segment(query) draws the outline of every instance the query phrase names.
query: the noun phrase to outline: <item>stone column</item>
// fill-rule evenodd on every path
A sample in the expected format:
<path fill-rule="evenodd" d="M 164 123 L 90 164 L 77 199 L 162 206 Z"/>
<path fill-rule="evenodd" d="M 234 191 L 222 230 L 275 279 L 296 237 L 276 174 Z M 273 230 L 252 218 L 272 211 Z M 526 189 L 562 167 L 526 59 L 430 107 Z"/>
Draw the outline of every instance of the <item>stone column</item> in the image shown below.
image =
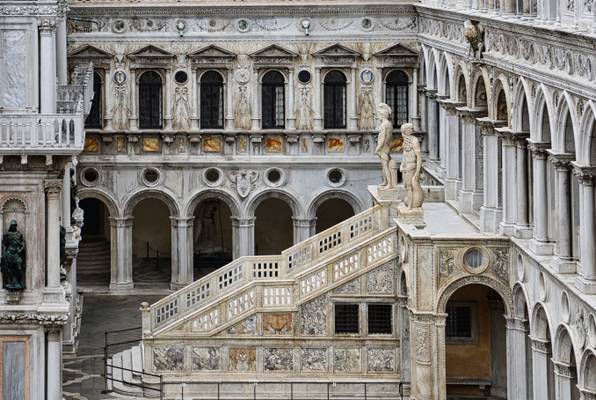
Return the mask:
<path fill-rule="evenodd" d="M 228 68 L 227 73 L 226 91 L 227 90 L 225 101 L 226 116 L 225 127 L 226 130 L 234 130 L 234 90 L 233 92 L 234 79 L 233 68 Z"/>
<path fill-rule="evenodd" d="M 172 235 L 172 266 L 171 289 L 177 290 L 193 282 L 193 229 L 194 217 L 170 217 L 171 221 Z"/>
<path fill-rule="evenodd" d="M 322 114 L 321 105 L 321 98 L 323 95 L 323 90 L 321 80 L 321 67 L 315 67 L 313 78 L 313 109 L 314 113 L 313 120 L 313 124 L 314 130 L 321 130 L 323 126 Z"/>
<path fill-rule="evenodd" d="M 552 355 L 550 342 L 535 338 L 532 338 L 532 364 L 533 382 L 538 383 L 533 386 L 533 400 L 542 400 L 549 399 L 549 370 L 548 363 L 550 363 Z"/>
<path fill-rule="evenodd" d="M 502 213 L 498 203 L 500 182 L 499 181 L 499 155 L 500 149 L 498 145 L 498 139 L 493 127 L 492 122 L 484 121 L 481 124 L 481 128 L 483 144 L 483 155 L 484 161 L 483 166 L 484 170 L 483 177 L 484 181 L 483 204 L 480 210 L 480 229 L 482 232 L 497 233 L 501 219 Z"/>
<path fill-rule="evenodd" d="M 572 400 L 573 382 L 573 378 L 575 378 L 575 367 L 569 364 L 553 360 L 554 365 L 555 381 L 555 398 L 558 400 Z"/>
<path fill-rule="evenodd" d="M 438 109 L 439 106 L 436 100 L 436 91 L 428 91 L 427 104 L 427 125 L 427 134 L 428 138 L 429 156 L 430 160 L 434 161 L 439 160 L 439 142 L 438 144 L 439 134 Z"/>
<path fill-rule="evenodd" d="M 532 231 L 530 227 L 528 211 L 530 206 L 529 201 L 528 168 L 527 134 L 523 133 L 521 134 L 515 134 L 514 139 L 516 146 L 516 213 L 515 236 L 526 239 L 531 237 Z"/>
<path fill-rule="evenodd" d="M 189 97 L 190 95 L 191 113 L 191 130 L 199 130 L 199 112 L 200 85 L 197 78 L 197 68 L 191 68 L 190 79 L 189 77 L 190 86 Z M 229 81 L 229 75 L 226 83 L 226 87 L 230 84 Z M 227 104 L 225 104 L 224 107 L 227 113 Z M 225 98 L 227 99 L 227 95 Z"/>
<path fill-rule="evenodd" d="M 402 381 L 411 381 L 410 367 L 411 363 L 410 352 L 410 320 L 409 315 L 410 313 L 407 306 L 407 295 L 399 295 L 398 305 L 399 303 L 399 327 L 401 340 L 400 343 L 400 373 Z"/>
<path fill-rule="evenodd" d="M 137 105 L 138 99 L 138 88 L 136 76 L 136 70 L 131 68 L 130 73 L 130 81 L 129 85 L 130 91 L 130 115 L 129 122 L 130 122 L 129 126 L 131 130 L 138 130 L 138 109 Z"/>
<path fill-rule="evenodd" d="M 530 142 L 529 146 L 532 153 L 533 165 L 533 198 L 534 232 L 532 241 L 530 243 L 530 248 L 534 253 L 542 255 L 552 254 L 552 243 L 549 243 L 548 232 L 548 209 L 547 200 L 548 196 L 547 187 L 547 156 L 546 149 L 550 145 L 547 143 Z"/>
<path fill-rule="evenodd" d="M 413 313 L 410 317 L 411 337 L 415 338 L 411 347 L 411 398 L 418 400 L 433 400 L 444 399 L 446 390 L 445 379 L 445 370 L 439 366 L 444 365 L 445 359 L 444 328 L 446 315 L 437 317 L 427 314 L 417 314 Z"/>
<path fill-rule="evenodd" d="M 462 185 L 459 195 L 459 211 L 462 213 L 472 213 L 479 209 L 483 196 L 482 191 L 478 190 L 478 182 L 481 172 L 477 167 L 476 130 L 477 129 L 474 116 L 468 111 L 464 111 L 462 115 L 463 120 L 462 127 L 462 166 Z"/>
<path fill-rule="evenodd" d="M 447 153 L 448 139 L 450 135 L 450 129 L 451 127 L 448 121 L 449 116 L 445 107 L 441 104 L 438 108 L 439 116 L 439 131 L 438 142 L 436 145 L 439 159 L 440 163 L 440 171 L 442 176 L 446 176 L 448 159 L 447 161 Z"/>
<path fill-rule="evenodd" d="M 255 246 L 254 243 L 254 235 L 255 217 L 247 218 L 232 217 L 233 237 L 233 258 L 235 259 L 239 257 L 254 255 Z"/>
<path fill-rule="evenodd" d="M 515 231 L 516 201 L 516 168 L 517 164 L 516 153 L 516 147 L 509 131 L 505 130 L 498 131 L 502 141 L 502 156 L 503 164 L 502 181 L 501 185 L 503 192 L 503 217 L 500 226 L 500 230 L 501 234 L 508 236 L 514 235 Z"/>
<path fill-rule="evenodd" d="M 411 119 L 414 126 L 415 131 L 421 131 L 421 116 L 419 108 L 418 97 L 418 68 L 412 68 L 412 82 L 410 82 L 410 91 L 409 95 L 411 100 Z"/>
<path fill-rule="evenodd" d="M 357 98 L 356 94 L 357 82 L 356 69 L 354 65 L 350 71 L 350 80 L 348 88 L 350 93 L 347 93 L 347 112 L 348 116 L 347 127 L 348 130 L 358 130 L 358 117 L 356 114 L 356 104 Z"/>
<path fill-rule="evenodd" d="M 261 94 L 260 86 L 258 77 L 258 73 L 256 70 L 252 72 L 252 75 L 250 85 L 252 89 L 250 94 L 252 103 L 252 130 L 257 130 L 261 129 L 261 106 L 260 102 Z"/>
<path fill-rule="evenodd" d="M 172 82 L 172 72 L 169 68 L 165 72 L 165 81 L 163 93 L 163 106 L 165 110 L 163 114 L 164 116 L 164 128 L 167 130 L 172 130 L 172 91 L 171 89 L 173 85 Z"/>
<path fill-rule="evenodd" d="M 459 118 L 455 111 L 455 106 L 451 104 L 446 107 L 446 123 L 448 126 L 448 134 L 446 138 L 446 163 L 447 167 L 445 183 L 445 200 L 457 200 L 457 195 L 458 187 L 461 181 L 461 178 L 459 172 L 459 165 L 461 156 L 459 147 L 460 145 L 459 141 L 460 137 L 459 130 Z"/>
<path fill-rule="evenodd" d="M 570 162 L 575 156 L 571 154 L 555 154 L 551 152 L 549 158 L 555 168 L 557 178 L 555 181 L 557 185 L 556 190 L 557 218 L 557 231 L 558 235 L 557 242 L 557 254 L 560 261 L 555 265 L 559 273 L 574 273 L 576 269 L 576 265 L 573 260 L 572 251 L 572 225 L 571 202 L 571 184 L 570 180 L 571 176 Z"/>
<path fill-rule="evenodd" d="M 72 163 L 68 162 L 65 166 L 64 171 L 64 175 L 62 181 L 63 188 L 62 195 L 62 227 L 69 229 L 71 228 L 71 173 Z"/>
<path fill-rule="evenodd" d="M 64 85 L 68 83 L 67 53 L 67 39 L 66 16 L 62 14 L 57 20 L 56 43 L 56 56 L 57 74 L 58 84 Z"/>
<path fill-rule="evenodd" d="M 527 378 L 529 369 L 533 366 L 526 365 L 528 358 L 526 354 L 526 337 L 529 333 L 527 320 L 515 318 L 507 318 L 506 324 L 507 332 L 507 387 L 508 389 L 507 398 L 511 400 L 527 400 L 529 391 Z"/>
<path fill-rule="evenodd" d="M 419 84 L 417 87 L 417 94 L 416 101 L 420 103 L 420 108 L 419 115 L 421 116 L 420 123 L 420 130 L 428 132 L 427 115 L 428 115 L 427 110 L 427 103 L 425 91 L 425 85 Z M 428 140 L 424 142 L 428 144 Z"/>
<path fill-rule="evenodd" d="M 61 374 L 62 368 L 62 358 L 61 360 L 62 351 L 61 328 L 57 327 L 50 327 L 47 332 L 47 400 L 62 400 L 62 378 Z"/>
<path fill-rule="evenodd" d="M 110 217 L 111 237 L 111 268 L 110 291 L 131 290 L 134 286 L 132 276 L 132 236 L 133 216 L 127 216 L 122 218 L 116 217 Z"/>
<path fill-rule="evenodd" d="M 62 190 L 62 182 L 59 180 L 46 180 L 45 184 L 47 204 L 47 244 L 46 289 L 53 292 L 59 291 L 60 287 L 60 217 L 61 211 L 60 198 Z M 58 301 L 61 299 L 53 299 Z"/>
<path fill-rule="evenodd" d="M 293 225 L 293 230 L 294 234 L 293 244 L 297 244 L 304 240 L 308 239 L 310 236 L 312 221 L 312 219 L 308 218 L 304 218 L 292 217 Z"/>
<path fill-rule="evenodd" d="M 577 176 L 580 184 L 580 195 L 581 199 L 580 204 L 580 256 L 577 281 L 576 279 L 576 285 L 583 293 L 590 294 L 596 294 L 596 246 L 594 246 L 594 239 L 596 235 L 595 193 L 594 188 L 596 180 L 596 167 L 584 167 L 576 166 L 574 172 Z"/>
<path fill-rule="evenodd" d="M 291 130 L 295 130 L 295 115 L 294 113 L 295 109 L 294 102 L 295 98 L 294 91 L 294 70 L 295 69 L 291 68 L 288 70 L 288 74 L 287 93 L 288 91 L 287 100 L 286 118 L 287 122 L 286 129 Z"/>
<path fill-rule="evenodd" d="M 39 25 L 40 45 L 40 112 L 46 114 L 52 114 L 56 113 L 56 97 L 57 91 L 56 68 L 55 31 L 56 30 L 55 21 L 47 19 L 43 19 Z"/>

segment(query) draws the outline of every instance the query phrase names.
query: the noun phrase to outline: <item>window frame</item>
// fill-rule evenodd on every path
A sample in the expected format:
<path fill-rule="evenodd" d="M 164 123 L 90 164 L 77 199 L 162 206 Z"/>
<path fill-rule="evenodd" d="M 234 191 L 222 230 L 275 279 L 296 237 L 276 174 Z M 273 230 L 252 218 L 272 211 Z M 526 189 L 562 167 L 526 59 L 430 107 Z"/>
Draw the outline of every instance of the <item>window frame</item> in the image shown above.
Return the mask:
<path fill-rule="evenodd" d="M 224 76 L 219 71 L 212 69 L 203 72 L 199 78 L 198 82 L 199 90 L 199 107 L 200 129 L 223 129 L 225 122 L 225 104 L 226 82 Z M 220 97 L 218 107 L 218 113 L 217 122 L 214 124 L 205 124 L 204 102 L 205 88 L 215 89 L 215 90 L 219 89 L 219 95 Z M 210 73 L 215 73 L 221 78 L 221 82 L 203 82 L 204 77 Z M 206 120 L 209 122 L 213 122 L 213 118 Z"/>
<path fill-rule="evenodd" d="M 334 316 L 333 321 L 334 326 L 333 327 L 333 331 L 335 335 L 345 336 L 348 335 L 352 335 L 361 336 L 362 332 L 360 324 L 361 324 L 361 307 L 359 302 L 348 301 L 344 302 L 333 302 L 333 312 Z M 338 323 L 337 325 L 338 319 L 338 313 L 337 306 L 343 307 L 352 306 L 356 306 L 357 316 L 356 326 L 357 330 L 354 332 L 339 332 L 337 331 Z"/>
<path fill-rule="evenodd" d="M 445 312 L 447 315 L 445 322 L 445 344 L 475 344 L 478 342 L 477 321 L 477 302 L 469 302 L 449 301 L 446 306 Z M 449 318 L 448 307 L 465 307 L 470 309 L 470 337 L 451 337 L 447 335 L 447 318 Z"/>
<path fill-rule="evenodd" d="M 408 123 L 410 115 L 410 77 L 403 69 L 396 68 L 388 71 L 384 78 L 385 91 L 384 95 L 386 104 L 388 104 L 392 110 L 392 122 L 395 129 L 400 129 L 402 124 Z M 399 119 L 399 104 L 400 94 L 399 92 L 400 88 L 403 88 L 405 92 L 405 119 Z M 404 82 L 390 82 L 389 79 L 393 73 L 397 74 L 401 73 L 406 78 Z M 389 99 L 389 93 L 391 89 L 393 101 Z"/>
<path fill-rule="evenodd" d="M 394 326 L 395 317 L 394 314 L 394 304 L 386 301 L 382 301 L 378 302 L 367 302 L 366 306 L 367 324 L 367 331 L 368 335 L 381 336 L 393 336 L 395 331 Z M 389 332 L 371 332 L 371 314 L 370 310 L 371 306 L 388 306 L 389 308 L 390 323 L 389 324 Z"/>
<path fill-rule="evenodd" d="M 284 74 L 278 70 L 272 69 L 264 72 L 261 78 L 261 125 L 262 129 L 285 129 L 286 123 L 286 78 Z M 280 75 L 282 79 L 281 83 L 277 82 L 265 82 L 265 77 L 272 73 L 276 73 Z M 279 102 L 279 95 L 277 92 L 278 88 L 281 88 L 281 109 L 284 116 L 280 119 L 277 117 Z M 266 105 L 265 101 L 266 97 L 271 99 L 271 103 Z M 271 91 L 270 95 L 265 96 L 266 91 Z M 281 123 L 277 122 L 281 119 Z"/>
<path fill-rule="evenodd" d="M 104 90 L 104 83 L 105 77 L 103 73 L 100 73 L 98 69 L 94 69 L 93 73 L 94 75 L 94 95 L 91 106 L 89 114 L 85 121 L 85 129 L 103 129 L 104 123 L 104 112 L 103 108 L 104 102 L 104 98 L 103 94 Z M 97 109 L 98 125 L 92 125 L 88 124 L 93 111 L 96 104 L 97 104 Z M 96 85 L 99 81 L 99 90 L 97 90 Z"/>
<path fill-rule="evenodd" d="M 324 74 L 323 81 L 323 121 L 324 129 L 347 129 L 347 111 L 348 95 L 347 90 L 348 80 L 346 74 L 342 71 L 338 69 L 331 69 Z M 343 76 L 343 82 L 327 82 L 327 77 L 335 71 Z M 332 121 L 328 116 L 327 108 L 328 100 L 328 93 L 332 93 L 331 96 L 333 99 L 331 102 L 333 112 L 329 114 L 333 114 Z M 341 118 L 338 118 L 337 113 L 338 109 L 336 105 L 341 102 Z M 336 101 L 338 97 L 342 98 L 340 102 Z"/>
<path fill-rule="evenodd" d="M 164 78 L 161 73 L 153 69 L 149 69 L 141 72 L 137 81 L 138 105 L 138 125 L 139 129 L 154 130 L 162 130 L 164 127 Z M 154 72 L 160 79 L 159 87 L 156 83 L 148 83 L 145 85 L 150 85 L 149 88 L 153 87 L 159 89 L 159 95 L 156 101 L 159 105 L 159 110 L 153 110 L 153 107 L 150 108 L 149 124 L 144 124 L 145 120 L 142 119 L 142 114 L 141 110 L 142 105 L 141 86 L 141 81 L 144 75 Z M 154 126 L 153 121 L 153 111 L 159 111 L 158 112 L 158 116 L 159 124 Z M 150 91 L 150 98 L 154 98 L 154 93 Z"/>

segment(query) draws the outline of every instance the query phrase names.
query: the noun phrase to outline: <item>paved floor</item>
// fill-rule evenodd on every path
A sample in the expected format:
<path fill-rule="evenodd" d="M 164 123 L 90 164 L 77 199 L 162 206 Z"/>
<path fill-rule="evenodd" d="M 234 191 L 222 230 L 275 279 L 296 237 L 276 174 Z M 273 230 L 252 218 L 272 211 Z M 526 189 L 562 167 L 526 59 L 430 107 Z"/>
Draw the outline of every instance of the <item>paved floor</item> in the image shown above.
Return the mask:
<path fill-rule="evenodd" d="M 146 301 L 152 303 L 164 296 L 152 295 L 130 295 L 123 296 L 85 294 L 82 321 L 78 354 L 64 355 L 63 384 L 64 396 L 66 400 L 94 400 L 118 398 L 122 396 L 111 395 L 101 393 L 105 388 L 102 376 L 103 370 L 103 360 L 104 332 L 137 327 L 141 326 L 141 318 L 139 308 L 141 302 Z M 133 330 L 112 335 L 110 341 L 115 342 L 131 340 L 140 338 L 140 329 Z M 119 351 L 134 344 L 128 344 L 112 350 Z"/>

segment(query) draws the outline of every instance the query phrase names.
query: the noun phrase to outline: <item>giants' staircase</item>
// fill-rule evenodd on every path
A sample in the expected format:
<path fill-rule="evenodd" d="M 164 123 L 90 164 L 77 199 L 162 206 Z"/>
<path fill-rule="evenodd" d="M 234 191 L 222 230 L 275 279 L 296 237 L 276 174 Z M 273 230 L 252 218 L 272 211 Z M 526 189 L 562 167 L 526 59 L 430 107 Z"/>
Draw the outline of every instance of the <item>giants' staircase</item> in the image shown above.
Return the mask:
<path fill-rule="evenodd" d="M 107 374 L 126 381 L 118 368 L 123 367 L 129 369 L 142 364 L 144 375 L 131 371 L 125 374 L 135 384 L 117 383 L 109 386 L 115 391 L 124 394 L 139 395 L 138 385 L 143 384 L 159 388 L 159 380 L 147 374 L 155 374 L 152 364 L 140 358 L 149 353 L 153 342 L 179 344 L 186 339 L 208 338 L 216 335 L 242 321 L 258 311 L 296 311 L 298 306 L 324 294 L 394 259 L 397 253 L 396 227 L 389 224 L 389 208 L 377 205 L 288 249 L 277 256 L 253 256 L 241 257 L 221 268 L 151 305 L 144 303 L 142 309 L 143 341 L 140 348 L 135 348 L 119 353 L 108 359 L 108 365 L 114 365 L 114 370 L 108 367 Z M 155 391 L 146 391 L 145 396 L 155 396 Z"/>

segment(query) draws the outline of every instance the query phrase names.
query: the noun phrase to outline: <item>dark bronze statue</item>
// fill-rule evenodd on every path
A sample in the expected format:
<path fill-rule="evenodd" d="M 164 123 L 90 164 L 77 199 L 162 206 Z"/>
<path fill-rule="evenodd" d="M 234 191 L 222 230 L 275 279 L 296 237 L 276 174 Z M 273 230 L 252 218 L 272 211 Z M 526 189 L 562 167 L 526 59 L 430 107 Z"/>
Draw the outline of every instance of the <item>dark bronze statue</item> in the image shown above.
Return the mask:
<path fill-rule="evenodd" d="M 25 278 L 26 263 L 25 252 L 25 241 L 23 236 L 17 229 L 17 222 L 12 219 L 8 230 L 2 237 L 2 256 L 0 260 L 0 269 L 2 273 L 3 283 L 3 288 L 12 291 L 20 291 L 26 289 Z"/>

